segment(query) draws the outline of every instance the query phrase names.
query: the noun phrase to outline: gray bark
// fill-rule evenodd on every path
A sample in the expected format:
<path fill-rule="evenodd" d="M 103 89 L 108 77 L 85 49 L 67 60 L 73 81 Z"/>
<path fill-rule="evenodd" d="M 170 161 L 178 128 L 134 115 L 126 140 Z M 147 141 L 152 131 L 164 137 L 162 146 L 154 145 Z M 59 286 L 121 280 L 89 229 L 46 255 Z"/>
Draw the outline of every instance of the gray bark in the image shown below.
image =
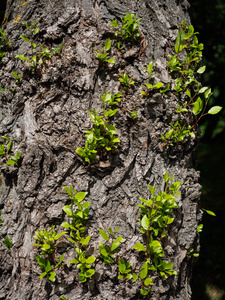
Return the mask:
<path fill-rule="evenodd" d="M 141 86 L 146 80 L 146 68 L 150 60 L 154 62 L 157 78 L 165 83 L 170 82 L 166 60 L 168 54 L 173 52 L 173 44 L 177 34 L 178 22 L 188 18 L 187 9 L 189 4 L 185 1 L 153 0 L 130 1 L 80 0 L 61 0 L 29 1 L 24 7 L 21 0 L 9 0 L 7 4 L 5 28 L 11 39 L 11 50 L 7 52 L 0 69 L 1 86 L 7 91 L 0 94 L 0 134 L 10 137 L 14 143 L 13 149 L 22 153 L 22 159 L 20 167 L 5 166 L 3 158 L 1 164 L 0 209 L 2 213 L 2 222 L 0 248 L 0 299 L 21 300 L 59 299 L 60 295 L 64 295 L 68 300 L 81 299 L 141 299 L 138 293 L 138 283 L 132 284 L 122 283 L 117 280 L 117 269 L 115 265 L 107 267 L 98 259 L 96 265 L 96 275 L 87 283 L 79 283 L 76 267 L 70 267 L 58 271 L 56 283 L 39 278 L 40 270 L 35 258 L 37 250 L 32 248 L 34 232 L 55 224 L 58 232 L 62 231 L 60 225 L 64 219 L 62 208 L 68 201 L 68 197 L 62 187 L 72 184 L 77 191 L 88 191 L 87 199 L 91 204 L 91 217 L 88 223 L 88 233 L 92 235 L 91 243 L 94 248 L 94 254 L 98 256 L 98 244 L 103 241 L 98 232 L 98 228 L 121 227 L 119 235 L 124 237 L 125 241 L 119 249 L 118 255 L 127 257 L 138 267 L 137 254 L 131 247 L 143 239 L 140 230 L 138 209 L 139 197 L 149 198 L 148 184 L 156 185 L 160 188 L 163 184 L 163 176 L 166 171 L 172 174 L 176 181 L 182 181 L 179 209 L 175 213 L 175 220 L 169 231 L 169 236 L 164 245 L 166 257 L 178 272 L 178 276 L 173 276 L 166 280 L 155 278 L 154 292 L 147 299 L 191 299 L 190 280 L 193 260 L 186 257 L 187 249 L 199 247 L 196 229 L 200 216 L 198 204 L 200 194 L 199 175 L 195 168 L 196 140 L 169 150 L 161 147 L 160 137 L 169 127 L 169 123 L 173 120 L 176 98 L 173 94 L 162 97 L 160 93 L 155 93 L 147 100 L 140 97 Z M 123 98 L 120 108 L 113 121 L 118 131 L 121 142 L 117 152 L 108 160 L 109 168 L 87 166 L 74 150 L 83 146 L 85 139 L 84 134 L 91 126 L 91 121 L 87 111 L 92 108 L 99 109 L 101 105 L 101 92 L 117 92 L 120 88 L 117 74 L 125 72 L 137 82 L 127 98 Z M 101 68 L 94 56 L 93 47 L 102 48 L 107 37 L 113 38 L 113 31 L 109 21 L 119 17 L 123 17 L 128 13 L 134 13 L 141 18 L 140 29 L 145 41 L 145 46 L 135 45 L 121 52 L 111 49 L 117 64 Z M 18 37 L 26 31 L 21 22 L 14 22 L 19 14 L 21 21 L 40 20 L 39 24 L 40 32 L 35 43 L 43 43 L 50 48 L 63 41 L 63 52 L 61 56 L 54 56 L 51 61 L 41 68 L 37 78 L 30 74 L 26 63 L 15 59 L 16 54 L 29 54 L 28 44 Z M 64 242 L 66 249 L 64 254 L 67 264 L 73 257 L 73 248 Z M 12 240 L 13 246 L 10 253 L 2 242 L 7 235 Z M 11 70 L 23 75 L 21 83 L 15 85 Z M 129 119 L 129 110 L 137 110 L 139 119 L 135 122 Z M 16 89 L 14 94 L 7 90 L 10 88 Z"/>

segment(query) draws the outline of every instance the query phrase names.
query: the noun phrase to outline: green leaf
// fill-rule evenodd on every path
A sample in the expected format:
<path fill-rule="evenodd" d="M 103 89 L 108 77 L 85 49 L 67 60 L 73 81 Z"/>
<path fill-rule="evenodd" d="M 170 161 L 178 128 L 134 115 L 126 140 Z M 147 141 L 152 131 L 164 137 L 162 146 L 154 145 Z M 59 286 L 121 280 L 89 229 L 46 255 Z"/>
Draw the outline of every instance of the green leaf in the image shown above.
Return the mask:
<path fill-rule="evenodd" d="M 105 43 L 105 46 L 104 47 L 106 51 L 110 50 L 111 46 L 111 42 L 110 38 L 108 38 Z"/>
<path fill-rule="evenodd" d="M 77 154 L 83 157 L 86 157 L 87 155 L 85 151 L 83 150 L 85 149 L 79 148 L 76 149 Z"/>
<path fill-rule="evenodd" d="M 95 272 L 95 270 L 94 269 L 90 269 L 85 272 L 85 277 L 91 277 Z"/>
<path fill-rule="evenodd" d="M 107 234 L 104 230 L 100 229 L 99 230 L 99 231 L 101 235 L 104 240 L 108 241 L 108 239 L 109 239 Z"/>
<path fill-rule="evenodd" d="M 141 294 L 145 296 L 149 294 L 149 291 L 145 289 L 140 289 Z"/>
<path fill-rule="evenodd" d="M 64 222 L 60 225 L 65 228 L 70 228 L 71 226 L 72 225 L 67 222 Z"/>
<path fill-rule="evenodd" d="M 138 275 L 134 273 L 132 275 L 133 279 L 132 283 L 136 281 L 138 279 Z"/>
<path fill-rule="evenodd" d="M 198 99 L 193 103 L 194 109 L 193 107 L 193 112 L 196 116 L 197 115 L 202 111 L 203 107 L 203 103 L 200 97 L 196 98 Z"/>
<path fill-rule="evenodd" d="M 26 41 L 26 42 L 30 44 L 31 42 L 30 41 L 25 35 L 21 35 L 20 38 L 21 38 Z"/>
<path fill-rule="evenodd" d="M 97 257 L 91 256 L 86 259 L 86 263 L 91 264 L 95 262 L 96 258 Z"/>
<path fill-rule="evenodd" d="M 43 272 L 43 274 L 42 272 L 40 276 L 39 276 L 41 279 L 47 275 L 47 272 Z"/>
<path fill-rule="evenodd" d="M 112 235 L 113 235 L 113 232 L 111 227 L 109 227 L 107 231 Z M 120 229 L 117 229 L 114 233 L 118 231 Z"/>
<path fill-rule="evenodd" d="M 16 161 L 10 160 L 9 160 L 5 163 L 8 165 L 12 165 L 16 164 Z"/>
<path fill-rule="evenodd" d="M 209 210 L 203 209 L 202 207 L 202 211 L 203 210 L 208 214 L 212 216 L 216 216 L 217 215 L 213 212 Z"/>
<path fill-rule="evenodd" d="M 161 82 L 159 82 L 153 86 L 153 89 L 158 89 L 162 87 L 163 85 L 163 83 Z"/>
<path fill-rule="evenodd" d="M 147 73 L 150 74 L 152 72 L 153 66 L 153 62 L 151 61 L 148 65 L 147 69 Z"/>
<path fill-rule="evenodd" d="M 74 215 L 72 213 L 71 207 L 68 205 L 67 205 L 63 207 L 63 211 L 70 216 Z"/>
<path fill-rule="evenodd" d="M 20 60 L 24 60 L 30 62 L 28 63 L 32 63 L 30 59 L 27 58 L 23 55 L 18 55 L 14 58 L 19 58 Z"/>
<path fill-rule="evenodd" d="M 114 140 L 113 138 L 113 143 L 117 143 L 120 142 L 119 138 L 115 138 Z"/>
<path fill-rule="evenodd" d="M 75 199 L 79 202 L 83 201 L 83 200 L 88 193 L 86 192 L 79 192 L 75 195 Z"/>
<path fill-rule="evenodd" d="M 208 99 L 210 99 L 208 98 L 212 95 L 211 88 L 210 88 L 207 90 L 206 91 L 204 94 L 205 98 Z"/>
<path fill-rule="evenodd" d="M 145 246 L 143 244 L 139 243 L 137 243 L 134 247 L 133 245 L 133 249 L 140 251 L 145 251 Z"/>
<path fill-rule="evenodd" d="M 144 229 L 147 230 L 149 229 L 149 223 L 150 225 L 149 220 L 147 216 L 148 215 L 144 215 L 144 216 L 141 221 L 141 224 Z"/>
<path fill-rule="evenodd" d="M 106 61 L 109 63 L 113 64 L 114 62 L 115 64 L 115 59 L 107 59 Z"/>
<path fill-rule="evenodd" d="M 91 237 L 91 235 L 87 237 L 82 241 L 82 246 L 86 246 L 89 242 Z"/>
<path fill-rule="evenodd" d="M 146 261 L 142 266 L 140 272 L 140 278 L 142 279 L 146 278 L 148 271 L 148 264 Z"/>
<path fill-rule="evenodd" d="M 51 246 L 47 244 L 43 244 L 42 249 L 43 250 L 47 250 L 51 248 Z"/>
<path fill-rule="evenodd" d="M 205 72 L 206 66 L 204 66 L 200 67 L 197 71 L 197 73 L 201 74 Z"/>
<path fill-rule="evenodd" d="M 58 240 L 62 235 L 67 234 L 67 232 L 63 232 L 59 234 L 54 237 L 54 240 Z"/>
<path fill-rule="evenodd" d="M 199 224 L 197 227 L 197 233 L 198 233 L 202 232 L 203 226 L 203 224 Z"/>
<path fill-rule="evenodd" d="M 70 238 L 68 238 L 69 241 L 75 244 L 76 244 L 78 243 L 74 240 Z"/>
<path fill-rule="evenodd" d="M 56 273 L 54 272 L 50 272 L 49 280 L 52 280 L 50 281 L 55 282 L 56 277 Z"/>
<path fill-rule="evenodd" d="M 187 89 L 186 91 L 186 95 L 187 94 L 190 99 L 191 97 L 191 93 L 189 89 Z"/>
<path fill-rule="evenodd" d="M 59 261 L 62 261 L 64 259 L 64 255 L 62 255 L 59 257 Z"/>
<path fill-rule="evenodd" d="M 193 253 L 194 258 L 195 257 L 199 257 L 199 253 Z"/>
<path fill-rule="evenodd" d="M 78 264 L 80 262 L 76 259 L 72 259 L 70 262 L 70 264 Z"/>
<path fill-rule="evenodd" d="M 13 245 L 11 239 L 10 241 L 9 237 L 6 237 L 4 241 L 4 245 L 10 249 L 11 249 L 12 245 Z"/>
<path fill-rule="evenodd" d="M 101 242 L 99 245 L 100 246 L 99 249 L 100 252 L 103 256 L 107 257 L 108 255 L 108 253 L 105 247 Z"/>
<path fill-rule="evenodd" d="M 152 279 L 149 277 L 145 279 L 144 284 L 146 286 L 153 285 Z"/>
<path fill-rule="evenodd" d="M 83 205 L 84 210 L 85 209 L 90 207 L 90 202 L 86 201 Z"/>
<path fill-rule="evenodd" d="M 148 83 L 145 83 L 145 85 L 146 85 L 148 89 L 152 88 L 153 85 Z"/>
<path fill-rule="evenodd" d="M 114 27 L 119 27 L 119 25 L 117 21 L 116 20 L 112 20 L 114 21 L 111 21 L 110 25 L 112 25 Z"/>
<path fill-rule="evenodd" d="M 36 28 L 33 33 L 33 35 L 35 35 L 39 32 L 39 28 Z"/>
<path fill-rule="evenodd" d="M 145 96 L 147 96 L 147 93 L 143 91 L 141 91 L 141 94 Z"/>
<path fill-rule="evenodd" d="M 166 134 L 166 137 L 167 139 L 170 138 L 174 131 L 174 129 L 169 130 Z"/>
<path fill-rule="evenodd" d="M 199 93 L 203 93 L 209 88 L 207 87 L 202 87 L 199 91 Z"/>
<path fill-rule="evenodd" d="M 219 113 L 222 109 L 222 107 L 220 106 L 215 106 L 211 108 L 208 112 L 208 114 L 212 114 L 213 115 Z"/>
<path fill-rule="evenodd" d="M 112 244 L 111 249 L 111 251 L 115 251 L 114 250 L 119 247 L 121 241 L 125 241 L 124 240 L 122 237 L 118 237 Z"/>

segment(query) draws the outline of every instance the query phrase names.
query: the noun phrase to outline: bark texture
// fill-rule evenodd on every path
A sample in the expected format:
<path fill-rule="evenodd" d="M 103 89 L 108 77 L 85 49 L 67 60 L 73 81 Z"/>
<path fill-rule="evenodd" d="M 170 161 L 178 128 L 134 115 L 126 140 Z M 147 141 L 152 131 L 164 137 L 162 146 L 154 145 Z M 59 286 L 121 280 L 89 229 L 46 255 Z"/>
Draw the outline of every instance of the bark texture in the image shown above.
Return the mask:
<path fill-rule="evenodd" d="M 166 257 L 172 263 L 179 274 L 163 281 L 159 278 L 155 278 L 154 292 L 147 299 L 191 299 L 190 282 L 192 259 L 186 257 L 187 249 L 198 247 L 196 228 L 201 215 L 197 206 L 200 194 L 199 175 L 195 168 L 196 141 L 187 143 L 171 150 L 165 150 L 161 145 L 160 136 L 169 128 L 169 124 L 175 117 L 176 97 L 172 94 L 164 97 L 156 92 L 148 100 L 140 97 L 141 86 L 146 80 L 146 68 L 150 60 L 154 62 L 158 80 L 168 83 L 171 79 L 167 69 L 166 56 L 173 52 L 173 44 L 177 34 L 178 22 L 188 18 L 187 11 L 189 4 L 181 0 L 115 0 L 111 1 L 99 0 L 52 0 L 30 1 L 24 5 L 21 0 L 8 0 L 6 11 L 5 30 L 11 40 L 11 49 L 7 53 L 0 68 L 1 86 L 7 91 L 0 94 L 0 134 L 10 137 L 13 141 L 14 152 L 20 151 L 22 155 L 20 167 L 4 166 L 4 158 L 1 162 L 0 210 L 2 211 L 2 220 L 0 248 L 0 299 L 15 300 L 41 300 L 45 299 L 58 300 L 61 294 L 69 300 L 98 299 L 110 300 L 121 299 L 141 299 L 138 293 L 138 283 L 130 284 L 118 282 L 116 265 L 106 266 L 97 259 L 95 276 L 87 283 L 79 283 L 76 267 L 69 267 L 58 271 L 56 284 L 39 278 L 40 270 L 35 258 L 37 250 L 32 248 L 34 232 L 55 224 L 58 232 L 62 231 L 60 225 L 65 217 L 62 208 L 68 201 L 68 197 L 62 187 L 72 184 L 77 191 L 88 191 L 87 199 L 91 204 L 91 217 L 88 223 L 88 233 L 92 235 L 93 254 L 98 255 L 98 244 L 103 241 L 98 232 L 98 228 L 121 227 L 120 234 L 125 240 L 117 255 L 123 255 L 132 261 L 133 265 L 139 266 L 137 255 L 132 248 L 137 242 L 142 242 L 142 235 L 140 231 L 138 209 L 139 197 L 149 198 L 148 184 L 157 185 L 159 189 L 163 184 L 163 176 L 166 171 L 172 174 L 176 181 L 182 181 L 179 209 L 175 212 L 175 220 L 169 231 L 169 236 L 164 245 Z M 101 92 L 116 92 L 121 89 L 117 74 L 125 72 L 135 80 L 135 86 L 122 100 L 118 112 L 113 119 L 121 142 L 117 151 L 105 162 L 92 167 L 87 166 L 75 151 L 79 147 L 83 147 L 85 139 L 84 134 L 91 126 L 91 121 L 87 111 L 93 108 L 97 110 L 101 107 Z M 107 37 L 113 38 L 113 30 L 109 23 L 116 18 L 123 17 L 128 13 L 134 13 L 141 18 L 140 29 L 142 36 L 140 43 L 132 46 L 127 45 L 125 50 L 120 52 L 113 46 L 111 55 L 117 62 L 113 65 L 100 66 L 94 56 L 93 47 L 102 48 Z M 39 25 L 40 31 L 35 41 L 50 48 L 63 42 L 63 51 L 61 56 L 55 56 L 39 69 L 37 76 L 32 75 L 26 62 L 14 58 L 17 54 L 30 55 L 28 45 L 19 36 L 26 33 L 24 25 L 20 21 L 40 20 Z M 65 259 L 67 263 L 74 257 L 73 248 L 62 239 L 65 250 Z M 13 246 L 10 252 L 2 242 L 7 235 L 12 240 Z M 22 75 L 22 81 L 16 85 L 12 75 L 12 70 Z M 137 110 L 139 119 L 133 122 L 128 116 L 131 110 Z M 14 93 L 9 92 L 9 88 L 15 89 Z M 20 22 L 14 22 L 19 16 Z"/>

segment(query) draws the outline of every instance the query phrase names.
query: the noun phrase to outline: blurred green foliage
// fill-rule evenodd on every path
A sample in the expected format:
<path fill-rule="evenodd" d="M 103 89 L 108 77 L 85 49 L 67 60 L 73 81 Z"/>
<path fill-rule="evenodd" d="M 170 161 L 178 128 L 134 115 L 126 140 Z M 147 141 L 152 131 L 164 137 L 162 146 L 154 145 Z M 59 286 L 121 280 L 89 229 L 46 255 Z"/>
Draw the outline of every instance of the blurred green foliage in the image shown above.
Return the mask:
<path fill-rule="evenodd" d="M 206 71 L 203 76 L 203 85 L 212 87 L 213 94 L 212 99 L 213 104 L 216 105 L 224 106 L 225 94 L 224 85 L 225 87 L 225 78 L 224 74 L 225 66 L 225 0 L 190 0 L 191 7 L 189 10 L 191 21 L 195 28 L 199 33 L 199 39 L 205 46 L 203 54 L 203 64 L 207 66 Z M 225 109 L 219 114 L 221 115 L 213 118 L 208 118 L 208 120 L 201 124 L 202 130 L 204 134 L 204 140 L 211 140 L 225 132 Z"/>
<path fill-rule="evenodd" d="M 213 210 L 216 214 L 215 219 L 205 214 L 203 220 L 204 228 L 200 238 L 201 249 L 199 259 L 193 269 L 192 276 L 192 300 L 200 300 L 225 299 L 225 287 L 224 276 L 225 256 L 223 255 L 225 247 L 225 242 L 223 237 L 223 233 L 225 225 L 224 212 L 225 214 L 224 189 L 224 178 L 225 158 L 224 145 L 225 147 L 225 110 L 222 110 L 219 116 L 212 117 L 205 121 L 201 125 L 204 135 L 199 148 L 198 161 L 198 168 L 201 173 L 200 182 L 202 186 L 202 190 L 201 207 L 206 207 Z M 205 47 L 203 54 L 203 62 L 207 67 L 203 77 L 203 85 L 211 86 L 214 93 L 212 97 L 213 104 L 224 106 L 225 96 L 225 78 L 224 74 L 225 66 L 225 0 L 190 0 L 191 7 L 189 11 L 191 22 L 199 33 L 199 40 L 204 43 Z"/>

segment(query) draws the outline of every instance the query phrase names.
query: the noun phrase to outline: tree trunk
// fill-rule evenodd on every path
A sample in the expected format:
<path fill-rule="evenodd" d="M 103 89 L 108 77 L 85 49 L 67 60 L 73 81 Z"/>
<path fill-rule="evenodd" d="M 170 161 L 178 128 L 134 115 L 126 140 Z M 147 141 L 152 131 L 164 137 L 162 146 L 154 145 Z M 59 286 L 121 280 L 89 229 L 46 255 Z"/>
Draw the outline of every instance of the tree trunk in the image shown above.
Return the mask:
<path fill-rule="evenodd" d="M 136 243 L 145 241 L 140 230 L 139 197 L 149 198 L 148 184 L 155 185 L 159 191 L 163 186 L 163 176 L 167 170 L 181 185 L 181 195 L 177 199 L 179 207 L 174 213 L 175 219 L 169 230 L 168 237 L 163 243 L 166 259 L 174 264 L 173 268 L 179 274 L 162 280 L 160 276 L 154 276 L 153 291 L 145 299 L 191 299 L 190 279 L 193 257 L 187 257 L 187 250 L 191 248 L 198 250 L 198 239 L 196 228 L 201 215 L 198 206 L 200 191 L 198 180 L 199 174 L 195 169 L 196 141 L 185 143 L 172 149 L 163 147 L 161 141 L 161 135 L 169 128 L 169 124 L 174 117 L 176 98 L 171 92 L 163 95 L 156 91 L 148 98 L 139 96 L 147 77 L 146 68 L 151 60 L 154 64 L 155 80 L 167 83 L 171 81 L 166 62 L 167 56 L 173 52 L 179 22 L 189 18 L 187 13 L 188 1 L 143 0 L 139 1 L 62 0 L 32 1 L 8 0 L 3 28 L 10 37 L 11 48 L 7 50 L 0 66 L 1 87 L 6 91 L 0 95 L 0 134 L 11 138 L 13 142 L 13 153 L 21 152 L 19 166 L 4 165 L 5 157 L 1 159 L 0 209 L 2 213 L 0 260 L 0 299 L 21 300 L 40 300 L 47 299 L 56 300 L 62 295 L 69 300 L 86 299 L 143 299 L 139 292 L 140 280 L 135 282 L 118 280 L 118 268 L 116 263 L 106 265 L 98 257 L 94 264 L 96 273 L 84 283 L 79 282 L 77 267 L 68 263 L 74 256 L 74 247 L 63 236 L 61 242 L 66 265 L 56 270 L 57 278 L 55 282 L 49 281 L 47 277 L 39 278 L 41 272 L 35 257 L 38 253 L 37 247 L 33 247 L 35 231 L 55 225 L 58 233 L 63 230 L 60 224 L 67 219 L 62 209 L 70 201 L 63 187 L 72 185 L 76 191 L 88 191 L 86 198 L 90 203 L 91 208 L 87 225 L 87 231 L 91 238 L 89 250 L 93 249 L 93 256 L 99 257 L 99 243 L 104 243 L 98 228 L 106 230 L 110 227 L 114 230 L 121 226 L 117 236 L 121 236 L 125 239 L 115 253 L 115 261 L 123 257 L 131 261 L 132 267 L 138 269 L 141 265 L 141 259 L 136 251 L 132 248 Z M 122 99 L 112 122 L 118 130 L 119 143 L 118 148 L 89 166 L 76 152 L 77 148 L 84 147 L 86 131 L 93 127 L 88 111 L 102 109 L 101 93 L 123 91 Z M 29 23 L 35 21 L 40 20 L 36 27 L 40 29 L 34 40 L 37 45 L 43 44 L 50 49 L 63 43 L 61 55 L 54 55 L 35 70 L 29 70 L 29 63 L 15 58 L 16 54 L 31 57 L 29 44 L 19 37 L 23 34 L 29 37 L 29 33 L 22 21 Z M 136 43 L 125 43 L 120 51 L 116 47 L 114 28 L 109 24 L 112 20 L 124 17 L 128 13 L 135 13 L 140 19 L 140 30 L 141 36 Z M 112 39 L 112 47 L 110 57 L 116 60 L 115 64 L 101 63 L 95 57 L 96 52 L 93 47 L 102 49 L 108 36 Z M 125 94 L 117 76 L 125 72 L 136 82 Z M 11 250 L 2 243 L 7 236 L 12 242 Z M 21 74 L 21 79 L 16 83 L 11 71 Z M 129 116 L 131 111 L 137 111 L 138 119 L 133 120 Z"/>

